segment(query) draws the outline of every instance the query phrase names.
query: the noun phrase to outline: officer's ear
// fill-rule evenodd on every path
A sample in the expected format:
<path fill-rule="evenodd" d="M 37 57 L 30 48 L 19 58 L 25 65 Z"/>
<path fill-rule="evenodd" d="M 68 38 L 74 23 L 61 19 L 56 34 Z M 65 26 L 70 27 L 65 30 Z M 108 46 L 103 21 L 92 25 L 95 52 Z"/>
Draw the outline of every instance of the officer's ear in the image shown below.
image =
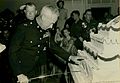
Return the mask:
<path fill-rule="evenodd" d="M 26 10 L 24 10 L 25 15 L 26 14 Z"/>
<path fill-rule="evenodd" d="M 41 16 L 42 21 L 43 21 L 47 20 L 45 19 L 46 17 L 43 13 Z"/>
<path fill-rule="evenodd" d="M 38 11 L 36 10 L 35 14 L 36 13 L 37 16 Z"/>

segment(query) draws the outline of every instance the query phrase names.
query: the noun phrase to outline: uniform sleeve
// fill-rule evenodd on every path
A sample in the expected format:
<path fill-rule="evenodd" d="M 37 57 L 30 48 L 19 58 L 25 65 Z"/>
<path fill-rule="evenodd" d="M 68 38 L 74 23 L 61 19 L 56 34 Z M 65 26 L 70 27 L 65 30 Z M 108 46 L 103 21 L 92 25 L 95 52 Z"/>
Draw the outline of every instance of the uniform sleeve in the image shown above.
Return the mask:
<path fill-rule="evenodd" d="M 70 55 L 69 53 L 56 44 L 52 38 L 50 40 L 50 48 L 49 48 L 51 53 L 55 55 L 59 58 L 66 62 L 67 62 Z"/>
<path fill-rule="evenodd" d="M 21 45 L 24 39 L 25 35 L 25 28 L 27 27 L 25 27 L 21 25 L 17 27 L 16 31 L 11 40 L 10 45 L 10 53 L 13 53 L 18 52 L 21 47 Z"/>
<path fill-rule="evenodd" d="M 22 43 L 24 39 L 24 34 L 25 36 L 24 32 L 24 28 L 27 28 L 21 25 L 17 27 L 16 31 L 11 40 L 9 50 L 9 56 L 10 64 L 13 70 L 15 75 L 17 75 L 21 73 L 20 65 L 19 62 L 18 57 L 19 59 L 18 54 L 19 56 L 19 51 L 21 48 L 21 43 Z"/>

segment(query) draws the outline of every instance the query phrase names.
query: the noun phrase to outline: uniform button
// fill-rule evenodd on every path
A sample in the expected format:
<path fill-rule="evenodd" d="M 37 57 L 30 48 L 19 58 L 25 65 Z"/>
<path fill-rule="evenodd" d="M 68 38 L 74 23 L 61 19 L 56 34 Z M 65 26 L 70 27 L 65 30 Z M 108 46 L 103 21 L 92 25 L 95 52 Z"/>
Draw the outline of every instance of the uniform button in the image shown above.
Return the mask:
<path fill-rule="evenodd" d="M 18 63 L 21 63 L 21 61 L 18 61 Z"/>
<path fill-rule="evenodd" d="M 37 51 L 37 53 L 40 53 L 40 51 Z"/>
<path fill-rule="evenodd" d="M 39 28 L 39 26 L 36 27 Z"/>
<path fill-rule="evenodd" d="M 42 39 L 41 37 L 40 40 Z"/>
<path fill-rule="evenodd" d="M 32 24 L 32 22 L 29 23 Z"/>
<path fill-rule="evenodd" d="M 33 41 L 30 41 L 30 43 L 33 43 Z"/>
<path fill-rule="evenodd" d="M 48 43 L 48 41 L 45 42 Z"/>
<path fill-rule="evenodd" d="M 40 47 L 40 45 L 37 46 Z"/>
<path fill-rule="evenodd" d="M 46 49 L 46 47 L 44 47 L 43 50 L 44 52 Z"/>
<path fill-rule="evenodd" d="M 42 32 L 42 30 L 39 31 Z"/>
<path fill-rule="evenodd" d="M 27 24 L 24 24 L 24 26 L 27 26 Z"/>

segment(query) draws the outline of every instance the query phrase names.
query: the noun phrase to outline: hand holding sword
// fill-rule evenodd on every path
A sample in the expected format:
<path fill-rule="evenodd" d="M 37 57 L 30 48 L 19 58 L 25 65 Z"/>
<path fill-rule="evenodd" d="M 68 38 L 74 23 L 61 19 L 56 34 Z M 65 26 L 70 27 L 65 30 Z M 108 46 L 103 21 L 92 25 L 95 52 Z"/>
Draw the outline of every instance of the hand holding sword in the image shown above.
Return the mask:
<path fill-rule="evenodd" d="M 42 79 L 42 78 L 51 77 L 51 76 L 57 76 L 57 75 L 61 75 L 63 74 L 66 75 L 72 72 L 81 72 L 81 71 L 71 71 L 71 72 L 65 72 L 65 73 L 56 73 L 56 74 L 50 74 L 50 75 L 41 75 L 37 77 L 34 77 L 29 79 L 28 78 L 26 78 L 27 76 L 24 75 L 23 77 L 24 79 L 21 79 L 22 80 L 18 79 L 17 83 L 29 83 L 31 81 L 36 79 Z M 25 76 L 25 77 L 24 76 Z M 23 80 L 23 81 L 22 81 Z"/>

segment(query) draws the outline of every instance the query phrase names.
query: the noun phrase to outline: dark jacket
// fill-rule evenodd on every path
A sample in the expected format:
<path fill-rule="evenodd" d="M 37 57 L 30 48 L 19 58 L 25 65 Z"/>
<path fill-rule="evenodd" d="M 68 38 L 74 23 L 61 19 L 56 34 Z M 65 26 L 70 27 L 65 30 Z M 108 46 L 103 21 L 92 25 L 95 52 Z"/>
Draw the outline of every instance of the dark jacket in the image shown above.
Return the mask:
<path fill-rule="evenodd" d="M 84 33 L 82 25 L 83 22 L 80 18 L 79 21 L 77 23 L 73 23 L 73 24 L 70 31 L 70 35 L 75 38 L 76 38 L 75 45 L 77 49 L 83 50 L 83 41 L 80 41 L 79 37 L 82 37 L 83 39 L 83 35 Z"/>
<path fill-rule="evenodd" d="M 47 31 L 44 30 L 39 26 L 38 25 L 36 21 L 37 20 L 32 20 L 34 21 L 28 21 L 17 26 L 16 33 L 15 31 L 14 37 L 13 35 L 10 45 L 9 52 L 10 58 L 9 56 L 11 66 L 15 74 L 16 75 L 23 74 L 27 75 L 27 73 L 29 73 L 35 66 L 38 62 L 42 65 L 46 64 L 47 60 L 47 49 L 49 46 L 49 38 L 46 34 Z M 51 49 L 55 51 L 54 53 L 59 55 L 57 51 L 60 51 L 60 49 L 56 50 L 58 48 L 51 45 Z M 66 56 L 66 58 L 63 58 L 63 55 L 62 58 L 66 60 L 67 60 L 69 56 L 70 55 L 65 52 Z M 61 55 L 60 56 L 61 58 Z"/>

